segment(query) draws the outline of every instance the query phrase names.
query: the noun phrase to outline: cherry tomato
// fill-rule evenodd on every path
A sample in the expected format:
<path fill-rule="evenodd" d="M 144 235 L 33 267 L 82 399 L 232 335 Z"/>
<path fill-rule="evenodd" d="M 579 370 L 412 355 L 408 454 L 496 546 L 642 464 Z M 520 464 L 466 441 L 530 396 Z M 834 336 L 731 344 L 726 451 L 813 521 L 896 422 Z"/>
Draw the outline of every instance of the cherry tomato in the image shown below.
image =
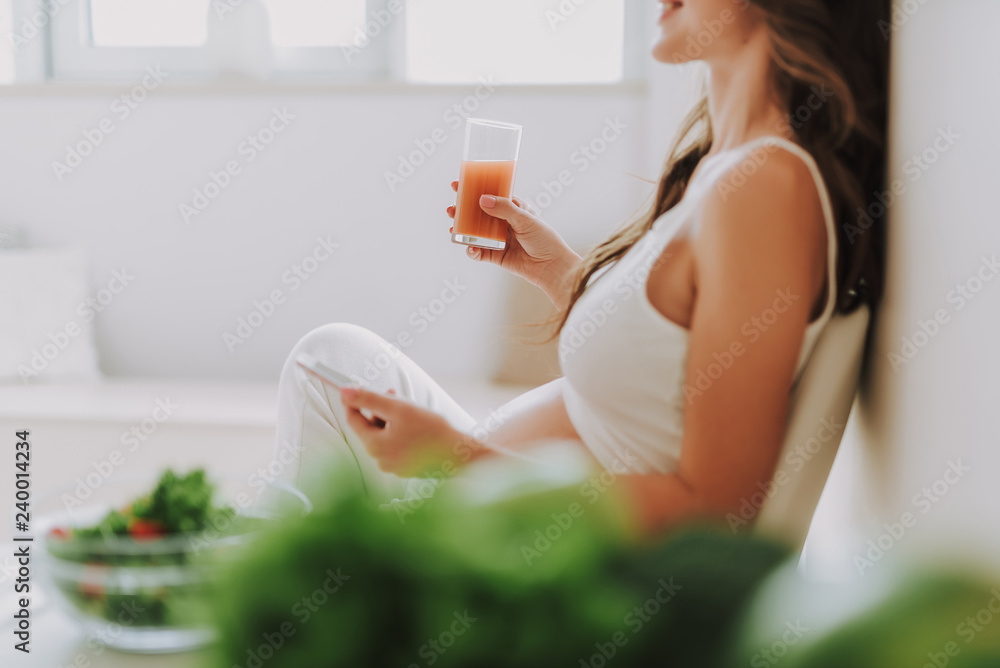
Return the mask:
<path fill-rule="evenodd" d="M 130 522 L 128 530 L 130 536 L 136 540 L 150 540 L 158 538 L 164 535 L 163 526 L 156 521 L 139 519 L 134 519 Z"/>

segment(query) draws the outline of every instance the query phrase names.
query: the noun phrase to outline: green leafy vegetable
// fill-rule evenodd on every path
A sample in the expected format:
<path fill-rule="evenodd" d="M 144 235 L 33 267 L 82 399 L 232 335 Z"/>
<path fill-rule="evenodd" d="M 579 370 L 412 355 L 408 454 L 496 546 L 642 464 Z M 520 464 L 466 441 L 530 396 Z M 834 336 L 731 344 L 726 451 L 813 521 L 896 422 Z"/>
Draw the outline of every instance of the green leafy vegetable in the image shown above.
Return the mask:
<path fill-rule="evenodd" d="M 372 666 L 483 668 L 506 666 L 683 666 L 715 668 L 716 650 L 728 643 L 736 619 L 759 582 L 787 558 L 787 551 L 772 544 L 708 531 L 687 534 L 659 545 L 641 547 L 627 542 L 620 531 L 620 518 L 611 503 L 587 501 L 575 487 L 537 494 L 501 505 L 468 507 L 458 498 L 437 497 L 404 519 L 391 510 L 374 508 L 359 496 L 349 495 L 262 540 L 247 561 L 230 572 L 215 600 L 220 639 L 212 665 L 222 668 L 253 665 L 266 656 L 266 668 L 326 668 Z"/>
<path fill-rule="evenodd" d="M 203 470 L 194 470 L 185 475 L 179 475 L 168 469 L 162 475 L 152 491 L 119 510 L 111 510 L 95 527 L 73 528 L 70 537 L 84 539 L 106 538 L 129 535 L 142 539 L 150 539 L 169 534 L 203 531 L 215 523 L 228 525 L 235 512 L 229 507 L 218 507 L 214 505 L 215 487 L 208 480 Z"/>

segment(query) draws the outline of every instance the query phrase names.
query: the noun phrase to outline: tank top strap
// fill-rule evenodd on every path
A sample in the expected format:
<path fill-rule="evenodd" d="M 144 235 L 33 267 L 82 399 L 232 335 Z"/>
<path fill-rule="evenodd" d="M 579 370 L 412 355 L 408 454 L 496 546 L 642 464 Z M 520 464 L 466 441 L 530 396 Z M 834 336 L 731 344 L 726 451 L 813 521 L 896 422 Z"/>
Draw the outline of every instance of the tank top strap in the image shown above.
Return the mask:
<path fill-rule="evenodd" d="M 743 152 L 749 151 L 762 145 L 781 148 L 798 157 L 807 165 L 813 177 L 820 199 L 826 227 L 828 240 L 827 265 L 827 280 L 828 284 L 827 301 L 824 311 L 817 323 L 821 322 L 831 315 L 836 303 L 838 241 L 836 231 L 836 224 L 832 202 L 825 180 L 819 167 L 812 155 L 799 145 L 783 137 L 768 135 L 751 141 L 744 145 Z"/>

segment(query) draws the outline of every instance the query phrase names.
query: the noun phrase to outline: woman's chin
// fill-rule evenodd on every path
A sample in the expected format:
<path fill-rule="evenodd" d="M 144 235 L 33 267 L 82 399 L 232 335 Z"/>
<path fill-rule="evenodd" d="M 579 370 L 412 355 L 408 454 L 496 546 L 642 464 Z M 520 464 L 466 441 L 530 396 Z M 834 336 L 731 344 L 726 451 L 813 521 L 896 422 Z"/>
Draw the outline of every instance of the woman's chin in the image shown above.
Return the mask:
<path fill-rule="evenodd" d="M 679 43 L 679 40 L 668 37 L 664 37 L 655 43 L 651 50 L 651 54 L 656 61 L 666 64 L 679 64 L 689 62 L 691 59 L 684 54 L 683 45 Z"/>

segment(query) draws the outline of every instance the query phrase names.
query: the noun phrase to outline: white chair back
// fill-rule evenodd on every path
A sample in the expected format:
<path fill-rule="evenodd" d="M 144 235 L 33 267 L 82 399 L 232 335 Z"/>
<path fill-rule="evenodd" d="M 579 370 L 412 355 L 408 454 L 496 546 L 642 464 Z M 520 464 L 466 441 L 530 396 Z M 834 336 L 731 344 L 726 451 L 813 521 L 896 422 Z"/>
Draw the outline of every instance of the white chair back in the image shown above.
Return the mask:
<path fill-rule="evenodd" d="M 870 314 L 869 309 L 864 306 L 850 314 L 833 316 L 821 334 L 793 390 L 785 439 L 770 491 L 771 495 L 763 500 L 756 518 L 755 533 L 776 538 L 800 550 L 804 543 L 815 512 L 838 450 L 857 390 Z"/>

